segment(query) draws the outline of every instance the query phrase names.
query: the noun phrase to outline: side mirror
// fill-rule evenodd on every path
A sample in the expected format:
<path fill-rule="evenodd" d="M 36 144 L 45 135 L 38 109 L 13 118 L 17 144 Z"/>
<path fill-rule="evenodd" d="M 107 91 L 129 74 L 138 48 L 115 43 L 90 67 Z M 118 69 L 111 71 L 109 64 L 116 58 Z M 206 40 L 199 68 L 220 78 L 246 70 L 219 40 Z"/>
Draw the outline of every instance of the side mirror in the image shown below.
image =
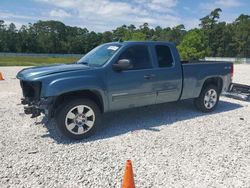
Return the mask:
<path fill-rule="evenodd" d="M 132 68 L 132 65 L 130 60 L 128 59 L 122 59 L 117 62 L 118 63 L 113 64 L 113 69 L 117 71 L 128 70 L 126 69 Z"/>

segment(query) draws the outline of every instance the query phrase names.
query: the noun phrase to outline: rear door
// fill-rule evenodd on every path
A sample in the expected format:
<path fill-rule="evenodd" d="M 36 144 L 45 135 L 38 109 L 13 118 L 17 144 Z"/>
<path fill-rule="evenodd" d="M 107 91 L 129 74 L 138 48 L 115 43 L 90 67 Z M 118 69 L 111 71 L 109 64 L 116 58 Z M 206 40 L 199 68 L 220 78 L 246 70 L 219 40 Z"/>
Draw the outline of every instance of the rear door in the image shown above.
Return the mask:
<path fill-rule="evenodd" d="M 150 55 L 148 46 L 146 45 L 139 44 L 128 47 L 122 51 L 118 58 L 116 62 L 121 59 L 129 59 L 134 67 L 130 69 L 119 72 L 115 71 L 111 67 L 107 75 L 108 77 L 108 82 L 107 84 L 108 88 L 109 102 L 110 106 L 110 110 L 115 110 L 128 108 L 142 106 L 146 105 L 155 104 L 156 97 L 156 93 L 153 89 L 153 84 L 155 80 L 154 70 L 152 64 L 152 59 Z"/>
<path fill-rule="evenodd" d="M 153 46 L 153 52 L 157 66 L 155 70 L 156 80 L 154 87 L 156 90 L 156 103 L 162 103 L 166 102 L 177 101 L 179 98 L 181 93 L 182 87 L 182 69 L 180 63 L 180 62 L 175 61 L 180 57 L 174 57 L 178 55 L 177 54 L 173 54 L 170 47 L 166 44 L 157 44 Z"/>

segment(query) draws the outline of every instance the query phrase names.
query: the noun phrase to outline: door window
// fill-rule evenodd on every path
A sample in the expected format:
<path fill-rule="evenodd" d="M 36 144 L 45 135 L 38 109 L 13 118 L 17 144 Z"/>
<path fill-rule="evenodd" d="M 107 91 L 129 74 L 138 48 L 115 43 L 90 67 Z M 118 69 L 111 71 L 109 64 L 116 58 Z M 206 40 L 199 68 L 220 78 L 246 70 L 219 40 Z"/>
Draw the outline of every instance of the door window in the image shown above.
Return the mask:
<path fill-rule="evenodd" d="M 155 46 L 157 58 L 159 67 L 172 67 L 173 65 L 173 60 L 170 48 L 167 46 L 162 45 L 159 45 Z"/>
<path fill-rule="evenodd" d="M 130 47 L 127 49 L 120 55 L 119 60 L 122 59 L 127 59 L 131 61 L 132 65 L 133 65 L 131 69 L 145 69 L 152 68 L 152 64 L 150 59 L 149 50 L 148 52 L 148 47 L 143 45 L 138 45 Z"/>

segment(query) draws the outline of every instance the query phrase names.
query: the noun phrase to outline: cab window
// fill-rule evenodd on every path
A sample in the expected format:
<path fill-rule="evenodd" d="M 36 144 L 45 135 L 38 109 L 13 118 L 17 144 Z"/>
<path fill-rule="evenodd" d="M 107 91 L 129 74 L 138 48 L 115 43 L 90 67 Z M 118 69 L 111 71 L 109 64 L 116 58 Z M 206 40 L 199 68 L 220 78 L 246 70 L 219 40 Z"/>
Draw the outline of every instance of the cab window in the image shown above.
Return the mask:
<path fill-rule="evenodd" d="M 156 45 L 155 47 L 157 58 L 158 63 L 159 67 L 172 67 L 173 65 L 173 60 L 170 48 L 168 46 L 162 45 Z"/>
<path fill-rule="evenodd" d="M 148 52 L 148 47 L 144 45 L 136 45 L 128 48 L 120 55 L 119 60 L 123 59 L 127 59 L 130 60 L 131 64 L 132 64 L 132 68 L 130 69 L 145 69 L 152 68 L 152 64 L 150 59 L 149 50 Z"/>

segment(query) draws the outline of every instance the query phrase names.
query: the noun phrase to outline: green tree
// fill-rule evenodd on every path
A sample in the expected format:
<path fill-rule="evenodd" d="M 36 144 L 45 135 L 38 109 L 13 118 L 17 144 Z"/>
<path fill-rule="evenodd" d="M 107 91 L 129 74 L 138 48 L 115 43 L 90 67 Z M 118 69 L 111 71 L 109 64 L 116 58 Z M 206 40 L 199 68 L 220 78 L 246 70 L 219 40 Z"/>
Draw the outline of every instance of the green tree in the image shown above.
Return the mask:
<path fill-rule="evenodd" d="M 179 25 L 178 24 L 175 28 L 174 26 L 170 32 L 170 37 L 169 41 L 176 42 L 174 43 L 179 44 L 181 41 L 185 33 L 186 33 L 185 28 L 183 24 Z"/>
<path fill-rule="evenodd" d="M 6 41 L 7 43 L 6 38 L 6 25 L 3 23 L 6 23 L 2 20 L 0 20 L 0 51 L 6 51 L 7 46 L 6 48 Z"/>
<path fill-rule="evenodd" d="M 241 57 L 250 57 L 250 16 L 242 14 L 233 22 L 233 47 L 235 48 L 236 52 L 236 56 Z"/>
<path fill-rule="evenodd" d="M 6 38 L 6 42 L 5 40 L 7 48 L 6 51 L 11 52 L 17 52 L 17 48 L 16 44 L 17 38 L 18 36 L 16 27 L 14 23 L 10 23 L 8 27 Z"/>
<path fill-rule="evenodd" d="M 207 44 L 207 52 L 208 56 L 216 56 L 218 46 L 217 44 L 218 42 L 216 36 L 218 36 L 218 33 L 217 24 L 220 17 L 220 13 L 223 11 L 219 8 L 217 8 L 210 12 L 210 14 L 200 19 L 201 23 L 199 24 L 201 28 L 204 32 L 207 39 L 206 38 Z M 220 29 L 219 32 L 221 32 Z"/>
<path fill-rule="evenodd" d="M 179 50 L 180 55 L 182 60 L 196 60 L 204 57 L 206 53 L 204 43 L 205 37 L 203 32 L 197 29 L 196 29 L 188 32 L 183 38 L 182 42 L 177 47 Z"/>

